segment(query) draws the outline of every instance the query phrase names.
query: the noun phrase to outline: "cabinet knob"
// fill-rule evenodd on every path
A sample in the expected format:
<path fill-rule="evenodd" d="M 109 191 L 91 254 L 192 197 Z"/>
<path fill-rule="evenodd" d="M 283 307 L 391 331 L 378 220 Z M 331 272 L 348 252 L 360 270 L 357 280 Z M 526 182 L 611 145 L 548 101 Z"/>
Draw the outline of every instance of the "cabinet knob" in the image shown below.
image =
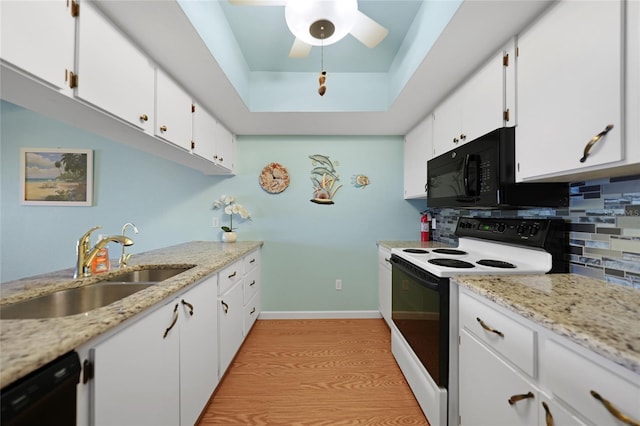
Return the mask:
<path fill-rule="evenodd" d="M 162 132 L 166 132 L 167 131 L 167 127 L 168 126 L 164 125 L 160 127 L 160 129 Z"/>
<path fill-rule="evenodd" d="M 636 426 L 640 425 L 640 422 L 627 416 L 622 413 L 609 401 L 601 396 L 600 394 L 593 390 L 589 391 L 593 397 L 601 402 L 613 417 L 614 417 L 622 422 L 631 426 Z"/>
<path fill-rule="evenodd" d="M 466 139 L 466 135 L 465 134 L 461 134 L 460 137 L 461 140 L 465 140 Z"/>
<path fill-rule="evenodd" d="M 452 141 L 453 141 L 454 144 L 457 144 L 459 141 L 459 139 L 455 137 L 454 137 Z"/>
<path fill-rule="evenodd" d="M 148 121 L 148 116 L 145 114 L 143 114 L 139 116 L 140 120 L 144 122 Z"/>
<path fill-rule="evenodd" d="M 584 149 L 583 156 L 580 160 L 581 163 L 584 163 L 589 155 L 590 154 L 590 150 L 595 143 L 596 143 L 606 135 L 614 126 L 613 124 L 610 124 L 606 126 L 606 127 L 603 131 L 593 137 L 587 144 Z"/>

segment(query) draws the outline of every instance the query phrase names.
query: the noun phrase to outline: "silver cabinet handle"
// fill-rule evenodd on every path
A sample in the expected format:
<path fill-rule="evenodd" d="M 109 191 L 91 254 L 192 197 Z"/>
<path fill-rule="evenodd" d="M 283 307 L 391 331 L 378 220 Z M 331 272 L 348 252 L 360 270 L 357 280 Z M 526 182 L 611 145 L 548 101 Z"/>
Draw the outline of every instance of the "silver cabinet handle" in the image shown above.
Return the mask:
<path fill-rule="evenodd" d="M 580 160 L 580 162 L 584 163 L 589 155 L 591 149 L 595 143 L 596 143 L 602 138 L 611 130 L 612 130 L 614 126 L 613 124 L 610 124 L 606 126 L 606 127 L 603 131 L 593 137 L 587 144 L 584 149 L 583 156 Z"/>

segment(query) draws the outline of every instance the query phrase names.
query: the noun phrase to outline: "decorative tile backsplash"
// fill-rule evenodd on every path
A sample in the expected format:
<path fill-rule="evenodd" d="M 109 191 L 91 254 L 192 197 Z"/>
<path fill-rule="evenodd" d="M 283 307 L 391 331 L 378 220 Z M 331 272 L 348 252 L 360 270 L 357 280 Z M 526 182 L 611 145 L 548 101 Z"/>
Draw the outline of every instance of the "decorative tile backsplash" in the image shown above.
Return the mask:
<path fill-rule="evenodd" d="M 640 289 L 640 174 L 618 178 L 611 178 L 582 182 L 571 183 L 570 206 L 566 209 L 488 210 L 429 209 L 437 220 L 437 227 L 433 232 L 435 240 L 456 245 L 458 240 L 454 234 L 458 216 L 519 217 L 563 218 L 568 224 L 567 230 L 568 234 L 567 260 L 573 273 Z"/>

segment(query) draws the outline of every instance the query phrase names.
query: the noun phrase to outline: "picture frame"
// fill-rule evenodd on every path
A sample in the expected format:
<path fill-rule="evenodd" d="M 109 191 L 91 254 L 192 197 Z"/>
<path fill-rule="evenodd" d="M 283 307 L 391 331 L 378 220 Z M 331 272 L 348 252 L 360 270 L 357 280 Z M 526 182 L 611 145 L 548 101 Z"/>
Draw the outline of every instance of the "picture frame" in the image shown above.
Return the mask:
<path fill-rule="evenodd" d="M 93 198 L 93 150 L 89 149 L 57 148 L 21 148 L 20 153 L 20 173 L 21 197 L 20 204 L 25 205 L 54 206 L 92 206 Z"/>

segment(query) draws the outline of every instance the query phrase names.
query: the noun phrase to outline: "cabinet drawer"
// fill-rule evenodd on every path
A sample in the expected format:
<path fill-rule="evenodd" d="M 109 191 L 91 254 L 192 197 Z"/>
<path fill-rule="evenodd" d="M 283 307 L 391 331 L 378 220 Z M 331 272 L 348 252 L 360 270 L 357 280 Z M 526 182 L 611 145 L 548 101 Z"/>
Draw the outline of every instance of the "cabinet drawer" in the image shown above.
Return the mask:
<path fill-rule="evenodd" d="M 535 355 L 535 345 L 536 333 L 531 329 L 517 322 L 513 319 L 497 311 L 493 308 L 461 292 L 459 302 L 460 326 L 466 329 L 503 356 L 530 376 L 534 378 L 536 374 Z"/>
<path fill-rule="evenodd" d="M 244 272 L 246 273 L 257 268 L 260 264 L 260 252 L 261 251 L 257 250 L 247 255 L 243 258 L 244 268 Z"/>
<path fill-rule="evenodd" d="M 261 312 L 261 301 L 260 294 L 258 291 L 254 296 L 244 308 L 244 335 L 246 336 Z"/>
<path fill-rule="evenodd" d="M 224 293 L 232 287 L 234 283 L 238 282 L 242 277 L 242 269 L 243 265 L 242 260 L 239 260 L 223 269 L 219 274 L 219 279 L 218 296 Z"/>
<path fill-rule="evenodd" d="M 260 269 L 254 269 L 245 276 L 244 281 L 244 304 L 246 305 L 254 296 L 258 291 L 259 287 L 259 283 Z"/>
<path fill-rule="evenodd" d="M 567 403 L 591 422 L 600 426 L 611 425 L 622 425 L 605 407 L 603 403 L 592 396 L 591 391 L 595 392 L 615 406 L 620 412 L 632 418 L 636 421 L 640 421 L 640 377 L 630 371 L 626 377 L 621 377 L 600 364 L 552 340 L 547 340 L 541 356 L 542 367 L 545 371 L 546 385 L 560 399 Z"/>

